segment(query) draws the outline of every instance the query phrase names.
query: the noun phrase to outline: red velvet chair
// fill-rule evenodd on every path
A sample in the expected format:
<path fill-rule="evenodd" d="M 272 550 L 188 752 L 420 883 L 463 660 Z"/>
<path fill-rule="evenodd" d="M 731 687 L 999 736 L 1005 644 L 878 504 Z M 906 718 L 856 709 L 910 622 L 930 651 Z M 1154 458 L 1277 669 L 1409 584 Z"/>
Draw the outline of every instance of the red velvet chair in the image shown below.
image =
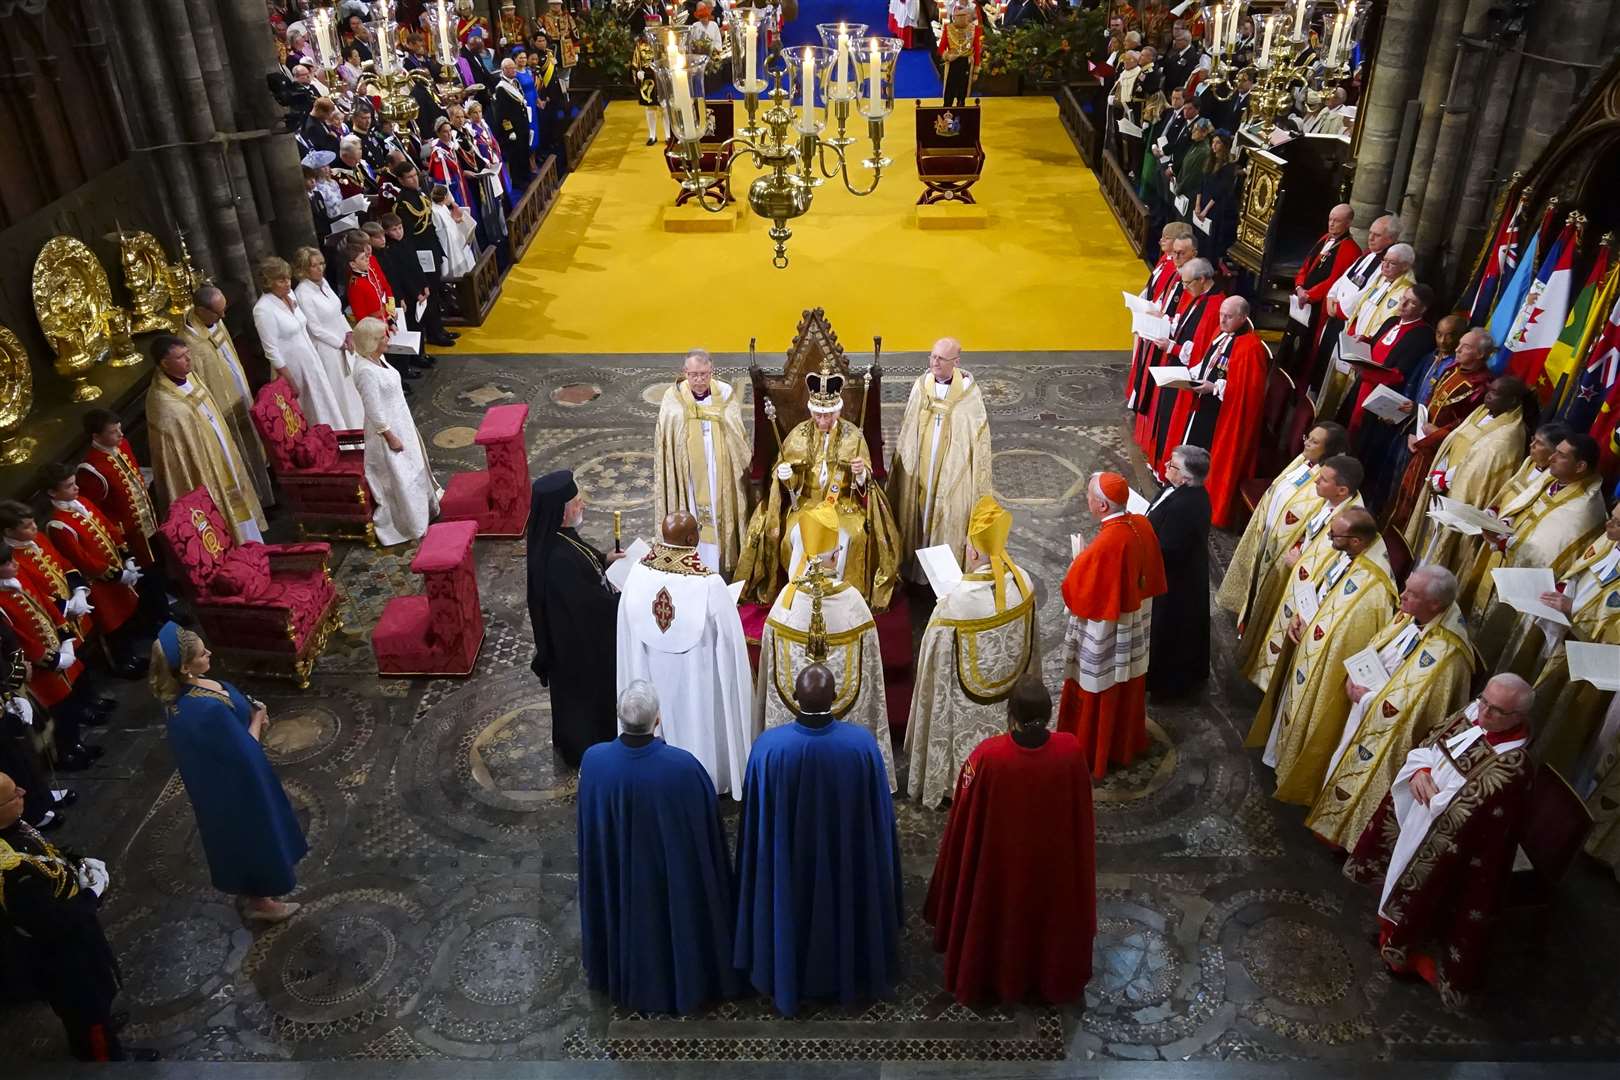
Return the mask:
<path fill-rule="evenodd" d="M 372 522 L 374 503 L 364 475 L 363 433 L 357 430 L 335 431 L 325 424 L 309 424 L 301 411 L 294 386 L 284 377 L 279 377 L 259 389 L 250 412 L 287 505 L 304 536 L 363 536 L 371 547 L 378 546 Z"/>
<path fill-rule="evenodd" d="M 207 490 L 201 487 L 174 501 L 159 529 L 171 576 L 191 606 L 209 648 L 226 660 L 226 671 L 260 670 L 293 678 L 302 689 L 308 686 L 310 671 L 332 632 L 341 627 L 336 590 L 327 570 L 330 544 L 318 542 L 277 545 L 256 543 L 238 544 Z"/>
<path fill-rule="evenodd" d="M 474 441 L 485 448 L 487 470 L 453 474 L 441 500 L 439 522 L 467 521 L 476 522 L 478 535 L 486 537 L 514 538 L 524 535 L 530 506 L 531 482 L 524 433 L 529 407 L 521 403 L 493 407 L 487 410 Z"/>
<path fill-rule="evenodd" d="M 485 634 L 473 559 L 474 542 L 479 530 L 473 521 L 438 522 L 430 526 L 410 567 L 424 578 L 424 593 L 390 599 L 371 637 L 380 676 L 466 676 L 472 672 Z"/>

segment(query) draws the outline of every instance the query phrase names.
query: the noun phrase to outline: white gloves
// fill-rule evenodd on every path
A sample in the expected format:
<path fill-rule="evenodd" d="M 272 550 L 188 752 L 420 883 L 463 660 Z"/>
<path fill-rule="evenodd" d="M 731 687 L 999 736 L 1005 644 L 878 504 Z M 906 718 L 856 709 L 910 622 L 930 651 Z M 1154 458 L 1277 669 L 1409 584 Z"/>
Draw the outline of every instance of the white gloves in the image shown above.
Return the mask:
<path fill-rule="evenodd" d="M 80 887 L 90 889 L 99 899 L 110 884 L 110 875 L 103 860 L 86 858 L 80 861 L 77 870 L 77 880 Z"/>
<path fill-rule="evenodd" d="M 132 587 L 141 579 L 142 575 L 133 558 L 125 559 L 123 568 L 119 579 L 121 584 Z"/>
<path fill-rule="evenodd" d="M 82 617 L 94 609 L 88 600 L 89 590 L 85 587 L 78 587 L 74 592 L 72 597 L 65 604 L 65 614 L 70 617 Z"/>
<path fill-rule="evenodd" d="M 59 655 L 56 670 L 62 671 L 72 666 L 76 659 L 73 641 L 69 639 L 62 642 L 60 646 Z"/>
<path fill-rule="evenodd" d="M 779 480 L 785 482 L 791 480 L 793 472 L 793 468 L 789 463 L 783 462 L 777 466 L 776 475 Z"/>
<path fill-rule="evenodd" d="M 33 727 L 33 715 L 32 702 L 21 696 L 16 696 L 6 702 L 4 711 L 16 715 L 23 724 L 29 727 Z"/>

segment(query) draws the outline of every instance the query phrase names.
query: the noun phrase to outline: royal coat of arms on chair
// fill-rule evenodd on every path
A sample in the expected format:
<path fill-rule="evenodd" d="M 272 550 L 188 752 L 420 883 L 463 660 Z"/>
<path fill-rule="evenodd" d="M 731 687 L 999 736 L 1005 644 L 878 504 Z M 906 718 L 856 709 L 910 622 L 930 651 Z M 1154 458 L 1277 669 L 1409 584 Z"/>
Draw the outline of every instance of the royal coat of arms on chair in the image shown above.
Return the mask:
<path fill-rule="evenodd" d="M 941 202 L 976 203 L 969 189 L 981 178 L 986 157 L 980 141 L 981 109 L 977 103 L 969 106 L 918 106 L 916 119 L 917 171 L 925 190 L 917 200 L 918 205 L 930 205 Z"/>

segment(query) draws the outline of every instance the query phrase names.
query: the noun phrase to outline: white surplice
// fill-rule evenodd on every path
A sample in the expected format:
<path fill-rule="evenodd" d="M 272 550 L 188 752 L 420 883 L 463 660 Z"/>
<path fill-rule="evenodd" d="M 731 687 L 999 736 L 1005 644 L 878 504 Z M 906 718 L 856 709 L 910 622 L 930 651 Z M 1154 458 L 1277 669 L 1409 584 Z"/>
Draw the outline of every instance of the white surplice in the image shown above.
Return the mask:
<path fill-rule="evenodd" d="M 438 511 L 442 492 L 433 477 L 425 447 L 403 394 L 400 375 L 392 366 L 356 356 L 354 360 L 354 378 L 365 410 L 364 439 L 364 469 L 375 505 L 373 523 L 379 544 L 389 546 L 422 537 Z M 391 431 L 402 444 L 402 451 L 392 452 L 382 432 Z"/>
<path fill-rule="evenodd" d="M 464 209 L 462 221 L 457 222 L 447 204 L 434 204 L 432 211 L 434 225 L 441 246 L 445 252 L 440 269 L 444 280 L 453 281 L 463 277 L 474 269 L 476 258 L 471 241 L 476 225 L 471 213 Z"/>
<path fill-rule="evenodd" d="M 741 619 L 721 574 L 695 571 L 695 549 L 660 545 L 629 571 L 618 608 L 617 653 L 617 687 L 621 691 L 637 678 L 650 682 L 657 691 L 664 740 L 694 755 L 706 768 L 718 794 L 729 793 L 740 802 L 753 733 L 751 669 Z M 679 571 L 661 569 L 691 554 Z"/>
<path fill-rule="evenodd" d="M 295 293 L 305 316 L 308 331 L 337 400 L 342 422 L 324 421 L 336 430 L 358 430 L 365 421 L 363 407 L 353 381 L 349 354 L 343 345 L 351 328 L 343 313 L 344 302 L 323 278 L 319 281 L 303 280 L 296 286 Z"/>
<path fill-rule="evenodd" d="M 288 378 L 298 393 L 300 410 L 309 422 L 342 429 L 346 424 L 340 397 L 308 331 L 307 318 L 294 295 L 285 300 L 267 292 L 253 306 L 253 320 L 265 355 L 274 369 Z"/>

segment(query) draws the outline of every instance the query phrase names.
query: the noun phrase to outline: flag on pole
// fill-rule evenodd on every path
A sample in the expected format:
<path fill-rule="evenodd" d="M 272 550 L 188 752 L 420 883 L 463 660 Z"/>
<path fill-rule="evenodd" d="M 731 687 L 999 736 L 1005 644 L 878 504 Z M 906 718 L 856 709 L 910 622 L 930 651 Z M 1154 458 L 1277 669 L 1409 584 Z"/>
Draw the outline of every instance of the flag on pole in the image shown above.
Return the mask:
<path fill-rule="evenodd" d="M 1519 377 L 1532 386 L 1536 384 L 1547 356 L 1562 330 L 1568 311 L 1573 273 L 1573 256 L 1577 241 L 1575 226 L 1567 224 L 1554 240 L 1519 305 L 1519 310 L 1507 335 L 1501 342 L 1496 361 L 1491 365 L 1493 372 L 1500 373 L 1505 370 Z"/>
<path fill-rule="evenodd" d="M 1608 394 L 1589 432 L 1599 445 L 1600 451 L 1599 469 L 1606 483 L 1613 483 L 1620 474 L 1620 380 L 1609 388 Z"/>
<path fill-rule="evenodd" d="M 1577 364 L 1602 324 L 1614 278 L 1609 272 L 1611 249 L 1607 242 L 1599 247 L 1584 285 L 1571 306 L 1561 333 L 1548 354 L 1538 380 L 1533 384 L 1545 410 L 1550 407 L 1555 410 L 1572 396 L 1577 380 Z"/>
<path fill-rule="evenodd" d="M 1483 261 L 1482 274 L 1472 293 L 1469 321 L 1471 325 L 1484 325 L 1488 320 L 1503 282 L 1512 275 L 1518 261 L 1518 247 L 1520 239 L 1520 223 L 1525 201 L 1521 194 L 1509 212 L 1505 212 Z"/>
<path fill-rule="evenodd" d="M 1531 235 L 1526 250 L 1521 254 L 1515 270 L 1504 286 L 1491 313 L 1487 328 L 1493 341 L 1500 344 L 1507 340 L 1519 313 L 1522 303 L 1534 280 L 1540 236 L 1538 232 Z M 1498 368 L 1497 357 L 1493 357 L 1493 371 Z"/>
<path fill-rule="evenodd" d="M 1587 430 L 1597 419 L 1604 402 L 1613 396 L 1614 387 L 1620 386 L 1620 281 L 1613 280 L 1620 274 L 1618 267 L 1609 284 L 1612 305 L 1609 309 L 1606 322 L 1588 351 L 1576 389 L 1566 408 L 1564 418 L 1575 431 Z"/>

